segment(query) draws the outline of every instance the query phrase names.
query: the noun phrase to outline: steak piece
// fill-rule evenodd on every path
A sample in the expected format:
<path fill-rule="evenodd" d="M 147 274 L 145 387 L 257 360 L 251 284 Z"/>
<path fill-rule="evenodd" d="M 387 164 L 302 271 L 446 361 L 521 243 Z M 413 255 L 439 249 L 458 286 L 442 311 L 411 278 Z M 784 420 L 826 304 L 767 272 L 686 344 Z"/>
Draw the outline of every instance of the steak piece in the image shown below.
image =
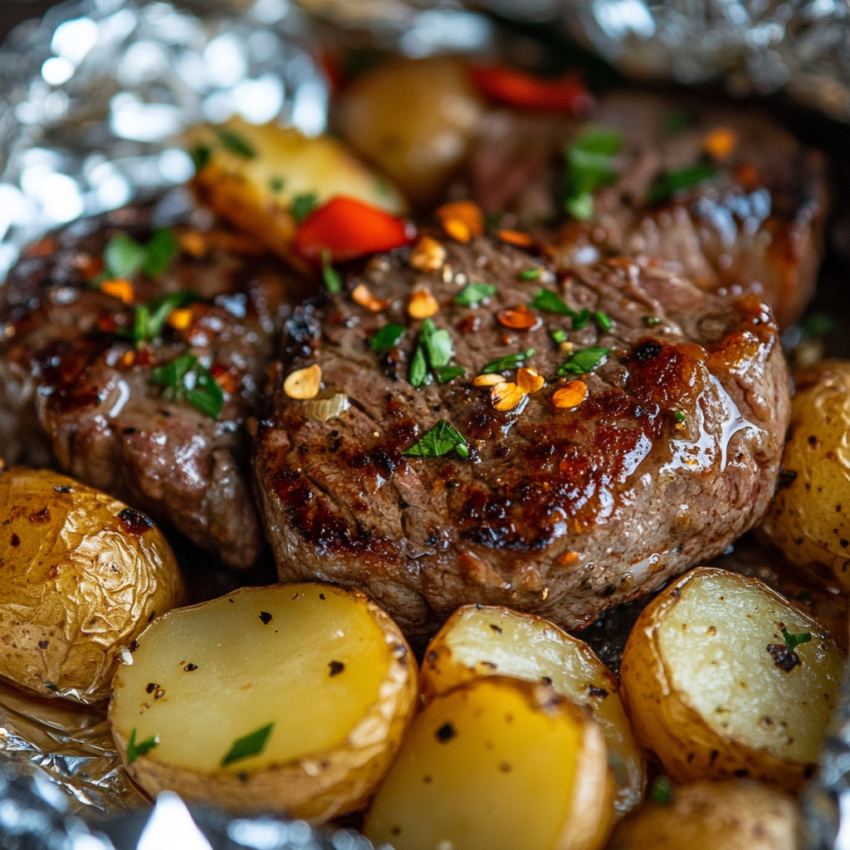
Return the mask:
<path fill-rule="evenodd" d="M 594 222 L 570 222 L 556 234 L 548 233 L 565 265 L 611 254 L 660 259 L 701 287 L 725 294 L 753 293 L 769 303 L 783 328 L 798 319 L 812 294 L 820 260 L 823 222 L 826 210 L 825 165 L 821 153 L 807 148 L 762 111 L 626 91 L 603 98 L 592 124 L 622 130 L 622 148 L 614 161 L 620 175 L 613 184 L 596 190 Z M 470 192 L 486 211 L 511 210 L 527 225 L 563 215 L 563 152 L 588 125 L 558 115 L 525 115 L 498 110 L 485 120 L 470 166 Z M 665 200 L 650 201 L 651 192 L 662 174 L 685 169 L 709 160 L 719 171 L 716 179 L 704 181 Z M 727 155 L 709 157 L 705 148 Z"/>
<path fill-rule="evenodd" d="M 725 298 L 704 291 L 660 265 L 615 258 L 557 277 L 530 254 L 480 237 L 467 244 L 448 243 L 445 267 L 428 275 L 412 271 L 406 250 L 373 258 L 363 273 L 346 282 L 361 303 L 380 308 L 369 295 L 390 302 L 384 312 L 372 312 L 345 293 L 323 305 L 298 308 L 284 326 L 283 353 L 262 418 L 250 427 L 255 436 L 255 470 L 267 533 L 274 549 L 281 580 L 321 579 L 363 588 L 391 612 L 412 636 L 423 636 L 464 602 L 498 604 L 542 614 L 571 629 L 587 625 L 608 606 L 651 592 L 675 574 L 715 556 L 762 517 L 773 492 L 789 414 L 789 378 L 770 310 L 753 296 Z M 407 317 L 412 290 L 426 285 L 440 306 L 432 321 L 450 334 L 461 377 L 415 389 L 407 380 L 422 324 Z M 548 382 L 507 413 L 494 409 L 490 389 L 472 383 L 490 361 L 532 348 L 529 364 Z M 351 407 L 327 422 L 315 417 L 322 405 L 289 398 L 282 384 L 289 372 L 316 364 L 322 369 L 321 399 L 344 393 Z M 449 422 L 468 442 L 468 456 L 413 457 L 403 454 L 442 420 Z M 611 349 L 580 369 L 588 397 L 570 410 L 555 407 L 553 393 L 578 375 L 556 376 L 568 357 L 590 348 Z M 533 301 L 540 287 L 560 295 L 574 311 L 602 311 L 576 331 L 569 317 L 532 308 L 530 329 L 513 329 L 506 324 L 528 324 L 528 316 L 516 307 Z M 380 359 L 371 349 L 372 335 L 388 322 L 405 326 L 404 336 Z M 454 299 L 472 281 L 496 285 L 497 294 L 475 307 L 459 306 Z M 551 331 L 564 331 L 567 344 L 552 341 Z M 506 381 L 515 382 L 516 369 L 504 369 Z"/>
<path fill-rule="evenodd" d="M 168 293 L 191 290 L 201 299 L 187 307 L 178 326 L 165 325 L 159 339 L 137 346 L 133 339 L 134 307 L 99 290 L 91 281 L 102 270 L 105 247 L 116 234 L 128 234 L 143 245 L 153 236 L 150 208 L 128 208 L 99 219 L 79 222 L 31 247 L 11 272 L 0 294 L 0 443 L 6 463 L 53 464 L 82 481 L 106 491 L 181 532 L 234 567 L 250 567 L 265 545 L 251 489 L 244 423 L 274 349 L 276 314 L 291 285 L 278 269 L 254 256 L 237 253 L 232 247 L 251 249 L 243 237 L 178 228 L 180 242 L 189 249 L 179 252 L 164 273 L 151 280 L 139 274 L 132 282 L 137 304 Z M 189 352 L 200 359 L 224 390 L 224 404 L 217 420 L 152 381 L 152 370 Z"/>

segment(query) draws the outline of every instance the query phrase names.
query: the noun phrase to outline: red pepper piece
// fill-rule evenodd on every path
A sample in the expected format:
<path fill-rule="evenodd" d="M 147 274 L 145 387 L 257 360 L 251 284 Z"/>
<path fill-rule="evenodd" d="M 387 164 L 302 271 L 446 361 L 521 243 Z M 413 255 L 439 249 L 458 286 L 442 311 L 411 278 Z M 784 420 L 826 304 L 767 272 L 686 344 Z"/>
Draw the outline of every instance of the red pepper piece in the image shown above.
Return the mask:
<path fill-rule="evenodd" d="M 374 206 L 350 197 L 339 196 L 331 199 L 308 215 L 301 224 L 294 238 L 293 247 L 296 253 L 308 261 L 319 264 L 322 260 L 323 252 L 328 251 L 332 262 L 342 262 L 373 253 L 385 251 L 411 244 L 415 235 L 413 227 L 405 220 L 397 218 Z"/>
<path fill-rule="evenodd" d="M 593 97 L 575 74 L 569 73 L 561 77 L 549 79 L 538 78 L 519 70 L 498 66 L 478 66 L 469 68 L 473 81 L 482 94 L 489 99 L 515 107 L 525 109 L 556 111 L 568 111 L 583 117 L 591 112 L 595 104 Z"/>

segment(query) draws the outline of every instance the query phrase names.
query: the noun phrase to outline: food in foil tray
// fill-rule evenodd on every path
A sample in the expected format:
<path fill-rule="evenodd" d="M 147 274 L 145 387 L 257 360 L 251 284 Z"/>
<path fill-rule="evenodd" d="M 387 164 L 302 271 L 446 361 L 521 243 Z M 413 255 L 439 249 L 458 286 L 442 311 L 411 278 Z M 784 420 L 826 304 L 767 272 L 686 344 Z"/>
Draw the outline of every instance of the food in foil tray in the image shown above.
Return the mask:
<path fill-rule="evenodd" d="M 787 129 L 781 112 L 704 93 L 593 89 L 579 64 L 550 75 L 511 63 L 497 49 L 414 58 L 349 42 L 268 1 L 247 12 L 208 18 L 211 100 L 181 92 L 180 120 L 163 136 L 168 176 L 59 227 L 9 230 L 22 249 L 0 289 L 0 551 L 6 580 L 0 592 L 0 742 L 12 761 L 51 777 L 84 808 L 112 812 L 138 805 L 216 807 L 239 846 L 296 846 L 289 830 L 340 827 L 334 847 L 392 846 L 398 850 L 589 850 L 683 846 L 803 848 L 800 793 L 810 796 L 831 715 L 840 709 L 847 641 L 846 421 L 850 360 L 824 359 L 811 324 L 799 324 L 815 292 L 832 195 L 826 154 Z M 271 115 L 258 112 L 249 87 L 222 95 L 228 50 L 240 52 L 237 34 L 267 59 L 291 48 L 332 93 L 326 113 L 294 108 L 286 88 Z M 50 143 L 31 128 L 17 139 L 2 185 L 26 187 L 26 157 Z M 165 4 L 124 3 L 151 39 Z M 279 830 L 277 844 L 244 838 L 258 823 Z M 20 779 L 3 773 L 1 787 L 21 806 Z M 159 157 L 135 129 L 137 157 Z M 184 57 L 173 65 L 174 79 L 191 72 Z M 97 157 L 112 155 L 100 136 Z"/>

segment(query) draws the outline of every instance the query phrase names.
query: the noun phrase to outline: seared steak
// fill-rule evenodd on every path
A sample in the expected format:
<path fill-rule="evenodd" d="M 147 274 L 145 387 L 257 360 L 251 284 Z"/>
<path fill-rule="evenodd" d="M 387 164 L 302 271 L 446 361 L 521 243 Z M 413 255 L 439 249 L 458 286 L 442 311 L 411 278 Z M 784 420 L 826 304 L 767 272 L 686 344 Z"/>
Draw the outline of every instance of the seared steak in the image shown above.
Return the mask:
<path fill-rule="evenodd" d="M 263 416 L 255 424 L 255 471 L 267 529 L 282 580 L 321 579 L 365 588 L 415 636 L 426 633 L 462 603 L 494 603 L 543 614 L 572 629 L 586 625 L 608 606 L 654 590 L 668 578 L 719 553 L 761 518 L 773 491 L 789 413 L 789 379 L 769 309 L 753 296 L 725 298 L 706 292 L 662 266 L 615 258 L 559 277 L 527 253 L 482 237 L 466 245 L 449 244 L 446 265 L 432 274 L 412 271 L 406 250 L 373 258 L 362 274 L 347 281 L 349 291 L 323 305 L 299 307 L 284 327 L 283 354 Z M 412 290 L 427 285 L 440 308 L 431 321 L 449 333 L 462 376 L 416 388 L 410 384 L 417 344 L 424 323 L 409 319 Z M 546 378 L 546 385 L 503 413 L 494 408 L 492 394 L 515 390 L 472 384 L 492 360 L 534 348 L 526 363 Z M 294 371 L 315 365 L 321 367 L 322 391 L 308 402 L 289 397 L 283 382 Z M 441 424 L 446 454 L 435 457 L 404 455 L 410 449 L 429 454 L 418 441 L 444 419 L 467 440 L 458 454 L 449 428 Z M 579 318 L 516 306 L 540 302 L 540 288 L 563 299 Z M 498 293 L 475 306 L 461 306 L 453 299 L 470 302 L 469 282 L 494 284 Z M 327 422 L 320 400 L 343 393 L 351 406 Z M 385 355 L 373 354 L 373 336 L 389 322 L 406 327 L 403 337 L 384 330 Z M 554 393 L 573 381 L 567 389 L 577 406 L 557 408 Z M 495 368 L 510 385 L 518 380 L 517 368 Z"/>
<path fill-rule="evenodd" d="M 592 124 L 622 130 L 622 148 L 613 160 L 619 175 L 614 184 L 597 189 L 593 223 L 570 222 L 556 235 L 550 234 L 565 265 L 597 255 L 619 254 L 663 260 L 702 287 L 732 294 L 754 292 L 773 308 L 781 327 L 795 322 L 811 296 L 820 259 L 822 225 L 826 210 L 825 169 L 821 153 L 808 149 L 765 114 L 752 108 L 717 107 L 687 99 L 626 92 L 603 98 Z M 524 115 L 499 110 L 486 119 L 470 167 L 471 194 L 487 211 L 510 210 L 528 225 L 563 214 L 563 153 L 589 125 L 555 115 Z M 653 190 L 664 173 L 681 171 L 706 161 L 717 167 L 717 175 L 665 199 L 651 201 Z"/>
<path fill-rule="evenodd" d="M 128 234 L 143 246 L 153 235 L 150 209 L 132 207 L 97 220 L 78 223 L 32 247 L 11 272 L 0 292 L 0 441 L 5 462 L 44 465 L 56 461 L 63 470 L 146 511 L 237 568 L 250 566 L 265 546 L 251 491 L 243 424 L 274 348 L 276 314 L 289 286 L 285 278 L 275 267 L 232 249 L 251 248 L 242 237 L 178 228 L 182 246 L 165 272 L 150 279 L 141 274 L 111 289 L 131 304 L 98 289 L 105 248 L 117 234 Z M 186 394 L 152 382 L 153 370 L 188 353 L 195 355 L 224 392 L 218 419 L 189 402 Z M 158 296 L 186 290 L 196 293 L 199 299 L 182 310 L 179 323 L 164 324 L 154 339 L 134 339 L 135 307 Z"/>

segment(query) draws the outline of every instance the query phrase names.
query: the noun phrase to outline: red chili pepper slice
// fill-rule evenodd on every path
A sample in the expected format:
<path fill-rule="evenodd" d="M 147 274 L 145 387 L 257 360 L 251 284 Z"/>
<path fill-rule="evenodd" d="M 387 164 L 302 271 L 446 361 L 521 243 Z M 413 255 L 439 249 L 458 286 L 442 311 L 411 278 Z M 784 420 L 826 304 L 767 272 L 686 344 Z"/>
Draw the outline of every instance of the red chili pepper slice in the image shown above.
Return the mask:
<path fill-rule="evenodd" d="M 331 262 L 342 262 L 372 253 L 386 251 L 411 244 L 415 236 L 415 230 L 409 223 L 365 202 L 349 197 L 339 196 L 331 199 L 308 215 L 297 230 L 293 244 L 294 251 L 309 262 L 320 263 L 324 252 L 330 252 Z"/>
<path fill-rule="evenodd" d="M 498 66 L 472 66 L 470 71 L 474 84 L 486 98 L 519 108 L 554 111 L 568 111 L 582 117 L 587 115 L 595 105 L 593 97 L 578 77 L 573 73 L 550 79 L 539 78 L 519 70 Z"/>

